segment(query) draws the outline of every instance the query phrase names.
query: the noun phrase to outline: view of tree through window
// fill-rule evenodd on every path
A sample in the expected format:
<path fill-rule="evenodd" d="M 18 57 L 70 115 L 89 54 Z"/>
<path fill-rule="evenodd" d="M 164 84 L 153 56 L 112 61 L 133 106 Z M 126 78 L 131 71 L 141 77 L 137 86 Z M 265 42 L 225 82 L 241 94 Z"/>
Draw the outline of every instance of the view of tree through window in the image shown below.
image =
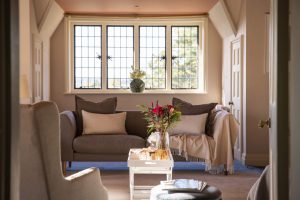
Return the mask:
<path fill-rule="evenodd" d="M 133 26 L 107 26 L 107 88 L 112 89 L 129 88 L 130 78 L 131 66 L 133 66 L 133 61 L 134 57 L 133 55 L 134 51 L 133 34 Z"/>
<path fill-rule="evenodd" d="M 182 26 L 178 27 L 176 26 L 172 26 L 172 89 L 198 89 L 198 69 L 199 71 L 198 64 L 198 26 Z"/>
<path fill-rule="evenodd" d="M 101 26 L 91 26 L 75 25 L 74 28 L 74 47 L 75 45 L 74 52 L 74 71 L 75 75 L 74 86 L 76 88 L 101 88 Z"/>
<path fill-rule="evenodd" d="M 166 33 L 166 27 L 162 26 L 140 26 L 140 69 L 146 72 L 145 83 L 147 89 L 164 89 L 166 86 L 166 36 L 165 31 Z"/>

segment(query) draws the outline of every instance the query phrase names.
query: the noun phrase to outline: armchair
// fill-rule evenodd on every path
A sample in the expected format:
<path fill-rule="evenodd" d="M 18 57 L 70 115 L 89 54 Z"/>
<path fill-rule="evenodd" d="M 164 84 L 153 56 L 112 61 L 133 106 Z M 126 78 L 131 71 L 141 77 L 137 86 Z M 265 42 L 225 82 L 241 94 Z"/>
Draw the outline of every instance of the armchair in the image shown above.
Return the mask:
<path fill-rule="evenodd" d="M 77 200 L 107 200 L 108 196 L 106 188 L 102 184 L 99 169 L 97 168 L 90 168 L 67 177 L 64 177 L 62 170 L 60 140 L 60 122 L 59 113 L 56 104 L 52 102 L 42 102 L 32 105 L 21 105 L 21 133 L 20 137 L 21 145 L 21 149 L 20 154 L 21 162 L 20 177 L 21 175 L 20 198 L 25 200 L 29 199 L 34 200 L 64 200 L 68 199 Z"/>

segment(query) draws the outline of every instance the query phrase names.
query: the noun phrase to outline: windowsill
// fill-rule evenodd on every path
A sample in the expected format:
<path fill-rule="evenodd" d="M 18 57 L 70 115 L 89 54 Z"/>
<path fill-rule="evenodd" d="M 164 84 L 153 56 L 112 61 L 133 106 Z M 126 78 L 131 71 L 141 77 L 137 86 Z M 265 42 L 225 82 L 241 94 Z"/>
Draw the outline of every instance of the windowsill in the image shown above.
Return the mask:
<path fill-rule="evenodd" d="M 113 90 L 101 90 L 103 91 L 96 90 L 84 89 L 82 90 L 76 90 L 68 92 L 65 92 L 65 95 L 84 94 L 124 94 L 140 95 L 159 94 L 207 94 L 207 92 L 205 92 L 197 90 L 175 90 L 177 91 L 169 90 L 144 90 L 144 92 L 140 93 L 134 93 L 129 90 L 117 90 L 119 89 Z"/>

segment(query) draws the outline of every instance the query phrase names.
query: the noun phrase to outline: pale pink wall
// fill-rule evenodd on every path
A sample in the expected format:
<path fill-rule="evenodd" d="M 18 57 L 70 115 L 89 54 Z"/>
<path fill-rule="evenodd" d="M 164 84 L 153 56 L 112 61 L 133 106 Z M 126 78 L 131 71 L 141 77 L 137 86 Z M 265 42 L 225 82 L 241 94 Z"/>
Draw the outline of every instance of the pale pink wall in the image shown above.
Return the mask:
<path fill-rule="evenodd" d="M 19 25 L 20 33 L 20 75 L 26 75 L 27 78 L 30 96 L 28 99 L 21 99 L 22 103 L 34 103 L 33 94 L 33 58 L 34 54 L 33 49 L 33 44 L 35 40 L 41 41 L 42 45 L 42 53 L 43 51 L 42 60 L 42 83 L 42 90 L 43 94 L 42 96 L 42 100 L 49 100 L 50 88 L 49 72 L 50 64 L 50 37 L 52 33 L 51 30 L 55 29 L 57 25 L 63 17 L 63 10 L 54 2 L 51 3 L 51 7 L 48 9 L 44 8 L 51 2 L 48 0 L 22 0 L 19 7 L 20 17 L 19 16 L 20 21 Z M 44 26 L 38 27 L 37 19 L 39 17 L 44 17 L 43 22 L 48 22 L 51 18 L 51 23 L 44 23 Z M 35 12 L 39 12 L 38 14 Z"/>
<path fill-rule="evenodd" d="M 100 101 L 106 98 L 116 96 L 118 97 L 118 110 L 137 110 L 136 104 L 149 104 L 153 101 L 159 100 L 159 102 L 163 104 L 170 103 L 173 96 L 175 96 L 196 104 L 212 102 L 221 102 L 221 92 L 222 52 L 222 41 L 220 37 L 212 24 L 209 22 L 208 29 L 208 78 L 207 76 L 208 84 L 207 94 L 180 94 L 176 95 L 166 94 L 115 94 L 79 95 L 87 99 L 95 101 Z M 51 38 L 50 74 L 51 74 L 50 80 L 51 84 L 50 90 L 50 99 L 58 104 L 60 111 L 65 110 L 74 110 L 74 95 L 69 94 L 65 94 L 65 68 L 66 70 L 65 61 L 66 57 L 64 43 L 65 45 L 65 39 L 64 24 L 61 23 Z"/>
<path fill-rule="evenodd" d="M 259 120 L 265 120 L 269 118 L 269 74 L 264 72 L 265 70 L 265 26 L 266 28 L 265 19 L 265 13 L 269 11 L 269 0 L 252 0 L 246 2 L 247 35 L 247 53 L 246 51 L 247 60 L 246 75 L 247 83 L 246 87 L 247 89 L 246 94 L 247 102 L 247 142 L 253 145 L 247 145 L 246 148 L 250 155 L 256 155 L 269 154 L 269 131 L 267 127 L 263 129 L 258 128 L 257 123 L 258 125 Z"/>
<path fill-rule="evenodd" d="M 269 0 L 253 0 L 251 1 L 241 0 L 241 8 L 230 6 L 228 8 L 230 13 L 235 13 L 231 16 L 237 16 L 237 12 L 240 17 L 237 24 L 237 36 L 233 35 L 223 39 L 223 49 L 222 98 L 223 103 L 228 106 L 231 96 L 231 89 L 230 48 L 230 44 L 236 37 L 243 36 L 243 80 L 242 84 L 243 92 L 243 107 L 242 105 L 243 118 L 241 123 L 242 129 L 243 147 L 242 152 L 243 160 L 246 164 L 259 165 L 264 165 L 268 163 L 269 145 L 268 128 L 259 129 L 257 125 L 260 119 L 268 119 L 269 111 L 268 99 L 269 95 L 268 88 L 268 73 L 264 73 L 265 63 L 265 14 L 269 9 Z"/>

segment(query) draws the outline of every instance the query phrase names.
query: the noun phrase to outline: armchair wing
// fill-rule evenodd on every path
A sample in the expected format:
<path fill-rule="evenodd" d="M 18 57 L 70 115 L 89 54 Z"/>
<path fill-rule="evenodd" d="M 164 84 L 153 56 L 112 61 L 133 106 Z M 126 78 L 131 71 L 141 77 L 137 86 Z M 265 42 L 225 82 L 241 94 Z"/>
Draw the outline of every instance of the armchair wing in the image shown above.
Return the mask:
<path fill-rule="evenodd" d="M 21 113 L 22 117 L 21 124 L 21 148 L 20 157 L 22 158 L 21 163 L 21 183 L 20 190 L 22 199 L 39 200 L 43 199 L 60 200 L 72 199 L 73 200 L 107 200 L 108 196 L 106 188 L 102 184 L 99 169 L 91 168 L 72 175 L 68 177 L 63 177 L 62 168 L 60 146 L 60 116 L 56 104 L 52 102 L 41 102 L 36 104 L 26 106 L 21 108 Z M 69 135 L 65 134 L 63 138 L 70 144 L 75 136 L 75 130 L 70 121 L 69 125 L 63 128 L 68 130 Z M 64 113 L 63 118 L 66 121 L 68 114 Z"/>

